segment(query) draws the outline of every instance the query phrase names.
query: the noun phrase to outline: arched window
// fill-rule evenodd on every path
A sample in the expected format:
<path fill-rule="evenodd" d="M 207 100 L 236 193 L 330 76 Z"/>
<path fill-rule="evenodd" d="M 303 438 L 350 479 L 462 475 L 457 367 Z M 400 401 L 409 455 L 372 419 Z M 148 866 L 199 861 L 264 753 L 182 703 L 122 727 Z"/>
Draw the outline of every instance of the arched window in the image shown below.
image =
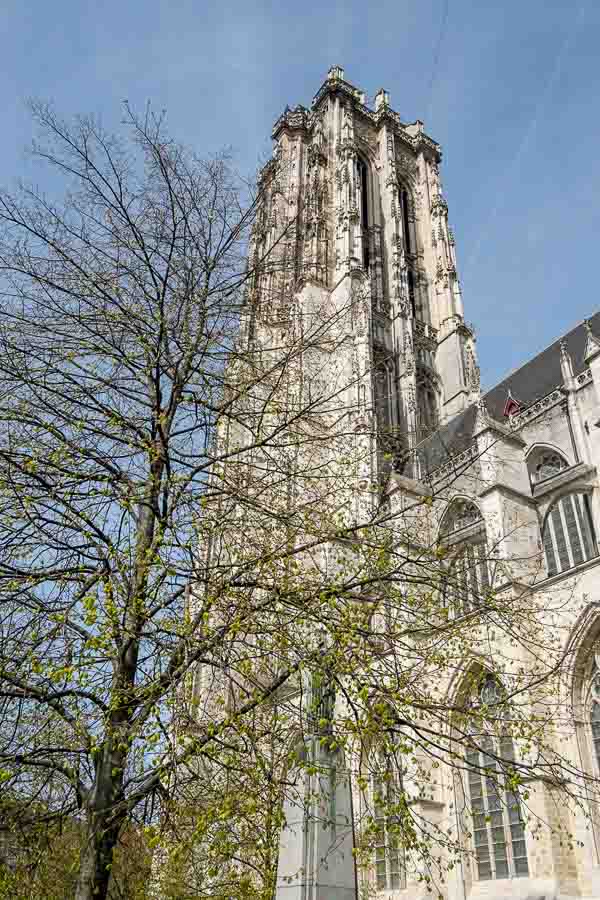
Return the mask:
<path fill-rule="evenodd" d="M 402 218 L 402 224 L 404 236 L 405 250 L 407 254 L 412 254 L 412 240 L 409 219 L 409 197 L 407 189 L 403 185 L 399 185 L 399 200 Z"/>
<path fill-rule="evenodd" d="M 600 853 L 600 630 L 594 603 L 590 604 L 581 627 L 584 636 L 580 643 L 574 662 L 573 671 L 574 678 L 573 689 L 574 708 L 573 713 L 577 731 L 577 740 L 582 768 L 586 775 L 586 790 L 595 848 L 596 864 Z"/>
<path fill-rule="evenodd" d="M 416 297 L 416 276 L 414 268 L 413 254 L 416 250 L 413 232 L 413 225 L 410 219 L 410 197 L 407 189 L 401 182 L 398 186 L 398 199 L 404 239 L 404 246 L 407 269 L 407 275 L 409 299 L 411 309 L 413 317 L 416 317 L 417 310 Z"/>
<path fill-rule="evenodd" d="M 467 789 L 472 819 L 472 829 L 477 875 L 479 881 L 529 875 L 523 820 L 518 796 L 507 788 L 500 759 L 505 765 L 514 759 L 514 744 L 509 729 L 501 724 L 502 715 L 506 716 L 501 684 L 489 673 L 483 677 L 475 704 L 492 707 L 496 704 L 502 704 L 494 718 L 501 723 L 493 730 L 483 729 L 478 725 L 471 728 L 473 744 L 466 753 L 467 773 Z"/>
<path fill-rule="evenodd" d="M 558 500 L 547 513 L 542 536 L 547 572 L 549 577 L 578 565 L 597 555 L 590 508 L 589 497 L 583 493 L 573 493 Z"/>
<path fill-rule="evenodd" d="M 405 886 L 405 876 L 404 853 L 400 841 L 398 824 L 398 807 L 402 794 L 401 774 L 395 761 L 387 753 L 378 753 L 376 759 L 376 770 L 371 780 L 374 828 L 374 847 L 375 877 L 377 890 L 397 890 Z"/>
<path fill-rule="evenodd" d="M 591 739 L 593 747 L 594 760 L 598 770 L 600 773 L 600 671 L 595 653 L 592 658 L 587 699 L 586 703 L 591 733 Z"/>
<path fill-rule="evenodd" d="M 530 453 L 527 459 L 527 464 L 530 477 L 532 484 L 536 484 L 554 476 L 564 469 L 569 467 L 567 461 L 558 453 L 552 449 L 542 447 L 534 450 Z"/>
<path fill-rule="evenodd" d="M 484 603 L 490 587 L 487 553 L 485 525 L 479 509 L 475 503 L 467 500 L 458 499 L 453 501 L 444 516 L 440 528 L 440 540 L 447 549 L 449 565 L 445 583 L 445 602 L 448 609 L 453 615 L 467 613 Z"/>
<path fill-rule="evenodd" d="M 369 197 L 368 190 L 369 186 L 368 167 L 365 161 L 359 156 L 356 161 L 357 169 L 357 188 L 362 240 L 362 264 L 364 269 L 368 272 L 370 264 L 369 229 L 370 214 L 369 205 Z"/>
<path fill-rule="evenodd" d="M 460 536 L 460 533 L 474 526 L 483 526 L 483 520 L 478 505 L 469 500 L 460 498 L 452 501 L 445 513 L 442 519 L 440 527 L 440 533 L 444 538 L 453 540 Z"/>

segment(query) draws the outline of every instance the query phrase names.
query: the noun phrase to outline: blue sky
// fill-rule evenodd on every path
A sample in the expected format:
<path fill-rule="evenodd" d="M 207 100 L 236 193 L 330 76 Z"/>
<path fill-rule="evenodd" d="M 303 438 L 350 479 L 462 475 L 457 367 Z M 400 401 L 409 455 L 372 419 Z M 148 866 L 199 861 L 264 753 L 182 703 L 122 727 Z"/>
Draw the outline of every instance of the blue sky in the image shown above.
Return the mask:
<path fill-rule="evenodd" d="M 587 0 L 412 0 L 305 2 L 154 0 L 57 0 L 4 0 L 0 20 L 3 24 L 1 98 L 3 114 L 0 153 L 0 181 L 5 184 L 25 170 L 22 149 L 32 134 L 24 102 L 28 96 L 52 100 L 64 114 L 100 112 L 106 125 L 119 122 L 121 99 L 166 109 L 171 132 L 201 153 L 231 145 L 242 170 L 251 172 L 270 147 L 270 126 L 286 104 L 309 104 L 331 64 L 343 65 L 348 79 L 372 96 L 381 85 L 390 91 L 392 105 L 407 120 L 424 119 L 426 130 L 444 146 L 444 186 L 456 235 L 467 320 L 476 326 L 484 384 L 490 385 L 600 306 L 597 289 L 600 223 L 600 100 L 600 4 Z"/>

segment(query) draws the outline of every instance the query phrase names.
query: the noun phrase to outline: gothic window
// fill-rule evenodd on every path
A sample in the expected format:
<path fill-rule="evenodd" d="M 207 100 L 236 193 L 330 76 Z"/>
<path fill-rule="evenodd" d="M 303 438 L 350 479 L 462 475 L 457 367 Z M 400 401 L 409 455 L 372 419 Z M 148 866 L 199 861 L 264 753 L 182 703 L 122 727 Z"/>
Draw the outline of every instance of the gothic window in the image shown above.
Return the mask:
<path fill-rule="evenodd" d="M 489 578 L 485 542 L 467 543 L 457 554 L 450 565 L 446 581 L 446 605 L 456 614 L 470 612 L 484 603 L 486 595 L 489 590 Z"/>
<path fill-rule="evenodd" d="M 448 549 L 448 567 L 444 586 L 446 607 L 453 616 L 471 612 L 483 603 L 490 588 L 485 527 L 480 511 L 477 505 L 467 500 L 454 500 L 441 521 L 440 540 Z"/>
<path fill-rule="evenodd" d="M 413 253 L 412 244 L 412 239 L 409 218 L 409 196 L 405 187 L 401 185 L 399 187 L 399 198 L 402 220 L 402 225 L 404 237 L 405 252 L 409 255 Z"/>
<path fill-rule="evenodd" d="M 398 196 L 404 240 L 404 246 L 407 269 L 407 278 L 409 298 L 410 305 L 413 317 L 416 317 L 417 308 L 416 299 L 416 274 L 414 268 L 412 257 L 415 251 L 415 244 L 413 230 L 413 226 L 410 220 L 410 199 L 408 191 L 404 185 L 400 183 L 398 186 Z"/>
<path fill-rule="evenodd" d="M 467 775 L 467 789 L 470 808 L 476 871 L 479 880 L 489 880 L 529 875 L 523 820 L 518 796 L 507 788 L 501 766 L 514 760 L 514 746 L 509 728 L 500 726 L 493 730 L 489 729 L 480 735 L 481 725 L 471 729 L 474 745 L 466 753 Z M 497 679 L 488 674 L 483 680 L 478 695 L 478 703 L 489 707 L 502 702 L 502 689 Z M 502 722 L 502 708 L 496 720 Z"/>
<path fill-rule="evenodd" d="M 589 633 L 581 644 L 581 648 L 575 661 L 574 672 L 575 677 L 573 695 L 575 702 L 574 714 L 578 729 L 578 740 L 583 768 L 589 777 L 587 793 L 596 847 L 596 857 L 600 843 L 600 633 L 598 620 L 594 617 L 591 623 L 594 634 Z"/>
<path fill-rule="evenodd" d="M 536 484 L 554 476 L 569 466 L 564 458 L 554 450 L 547 448 L 540 448 L 529 455 L 527 462 L 530 478 L 533 484 Z"/>
<path fill-rule="evenodd" d="M 588 696 L 587 699 L 587 713 L 589 720 L 593 750 L 594 761 L 599 772 L 600 772 L 600 672 L 595 653 L 592 659 Z"/>
<path fill-rule="evenodd" d="M 542 538 L 547 571 L 549 577 L 578 565 L 597 555 L 588 495 L 581 493 L 572 493 L 556 501 L 546 516 Z"/>
<path fill-rule="evenodd" d="M 405 886 L 405 876 L 404 855 L 399 836 L 397 810 L 401 795 L 401 775 L 395 762 L 386 754 L 379 754 L 377 760 L 377 770 L 372 779 L 373 816 L 375 829 L 374 850 L 375 872 L 377 890 L 396 890 Z"/>
<path fill-rule="evenodd" d="M 412 266 L 409 266 L 407 272 L 407 278 L 409 298 L 412 316 L 416 318 L 416 311 L 415 288 L 415 276 L 413 271 Z"/>
<path fill-rule="evenodd" d="M 458 498 L 453 500 L 443 516 L 440 527 L 440 533 L 446 540 L 450 539 L 454 540 L 462 534 L 466 529 L 470 529 L 474 526 L 483 528 L 483 519 L 478 506 L 473 502 L 467 499 Z"/>
<path fill-rule="evenodd" d="M 357 190 L 359 197 L 359 210 L 362 239 L 362 264 L 364 269 L 368 272 L 370 263 L 369 233 L 369 227 L 370 215 L 368 190 L 369 186 L 368 167 L 365 161 L 361 157 L 357 157 Z"/>
<path fill-rule="evenodd" d="M 394 368 L 393 361 L 388 351 L 379 346 L 374 347 L 375 365 L 375 401 L 379 426 L 383 435 L 388 435 L 392 421 L 392 406 L 393 372 Z"/>

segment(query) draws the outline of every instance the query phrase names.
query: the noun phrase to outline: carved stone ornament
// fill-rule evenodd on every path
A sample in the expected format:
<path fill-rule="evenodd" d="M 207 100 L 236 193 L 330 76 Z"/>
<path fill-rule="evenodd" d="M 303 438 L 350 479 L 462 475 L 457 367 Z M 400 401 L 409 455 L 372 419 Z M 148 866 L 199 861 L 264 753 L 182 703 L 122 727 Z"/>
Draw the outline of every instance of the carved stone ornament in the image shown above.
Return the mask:
<path fill-rule="evenodd" d="M 378 153 L 378 144 L 375 136 L 369 127 L 359 119 L 355 124 L 355 136 L 357 140 L 365 146 L 368 152 L 372 157 L 376 157 Z M 357 146 L 356 149 L 360 149 Z"/>
<path fill-rule="evenodd" d="M 408 330 L 404 333 L 404 350 L 403 352 L 405 369 L 407 374 L 413 373 L 415 366 L 415 356 L 412 338 Z"/>
<path fill-rule="evenodd" d="M 431 214 L 433 218 L 445 216 L 448 214 L 448 206 L 446 201 L 442 195 L 439 192 L 433 199 L 431 205 Z"/>
<path fill-rule="evenodd" d="M 399 313 L 401 317 L 405 319 L 408 318 L 410 310 L 410 305 L 408 300 L 402 297 L 399 301 Z"/>
<path fill-rule="evenodd" d="M 413 178 L 417 175 L 417 165 L 414 159 L 406 153 L 399 151 L 396 155 L 396 166 L 398 172 L 409 176 Z"/>
<path fill-rule="evenodd" d="M 600 339 L 593 333 L 590 319 L 584 319 L 584 326 L 586 333 L 586 344 L 584 352 L 584 359 L 587 364 L 589 362 L 600 353 Z"/>
<path fill-rule="evenodd" d="M 467 347 L 466 352 L 465 366 L 467 386 L 473 391 L 478 391 L 480 388 L 480 368 L 476 362 L 474 353 L 472 347 Z"/>
<path fill-rule="evenodd" d="M 323 115 L 315 115 L 313 129 L 312 140 L 308 147 L 308 166 L 311 168 L 319 164 L 325 166 L 327 165 L 327 144 L 324 127 Z"/>
<path fill-rule="evenodd" d="M 284 112 L 275 123 L 272 133 L 273 138 L 277 140 L 282 130 L 307 130 L 310 118 L 310 111 L 300 104 L 293 109 L 286 105 Z"/>

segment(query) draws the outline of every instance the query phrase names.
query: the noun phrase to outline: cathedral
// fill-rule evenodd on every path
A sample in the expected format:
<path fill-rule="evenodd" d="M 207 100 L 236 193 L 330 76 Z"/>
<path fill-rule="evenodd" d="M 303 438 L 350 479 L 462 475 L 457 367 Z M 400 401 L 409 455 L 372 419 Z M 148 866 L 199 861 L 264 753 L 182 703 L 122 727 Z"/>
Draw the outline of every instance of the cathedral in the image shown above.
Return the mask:
<path fill-rule="evenodd" d="M 449 619 L 474 607 L 493 582 L 496 592 L 526 596 L 533 606 L 543 597 L 553 598 L 539 629 L 547 629 L 561 659 L 561 752 L 572 773 L 581 773 L 581 802 L 563 810 L 555 784 L 539 776 L 531 786 L 529 806 L 544 828 L 536 829 L 466 762 L 461 773 L 441 773 L 432 794 L 412 798 L 418 814 L 459 833 L 461 804 L 471 810 L 467 852 L 438 889 L 449 900 L 473 898 L 600 898 L 600 826 L 590 786 L 600 774 L 600 672 L 594 649 L 600 634 L 598 581 L 600 504 L 596 460 L 600 463 L 600 313 L 595 313 L 485 393 L 481 389 L 474 330 L 465 322 L 454 239 L 440 177 L 441 149 L 419 122 L 405 123 L 393 109 L 387 91 L 379 89 L 372 102 L 334 65 L 309 106 L 288 107 L 273 126 L 274 156 L 265 171 L 272 178 L 254 230 L 250 260 L 256 275 L 243 312 L 240 339 L 246 346 L 277 334 L 284 343 L 299 311 L 313 323 L 325 314 L 342 319 L 334 350 L 312 358 L 314 380 L 346 385 L 340 391 L 355 442 L 363 448 L 355 471 L 351 514 L 357 516 L 378 490 L 392 516 L 428 497 L 418 528 L 423 540 L 446 547 L 449 577 L 445 599 Z M 377 833 L 370 870 L 359 874 L 356 894 L 346 885 L 319 892 L 292 893 L 290 869 L 277 897 L 343 898 L 370 896 L 388 900 L 433 896 L 388 833 L 388 820 L 374 803 Z M 478 660 L 482 672 L 511 653 L 506 634 Z M 365 791 L 354 786 L 351 806 L 357 833 Z M 492 674 L 481 679 L 481 691 L 494 691 Z M 279 267 L 259 265 L 271 249 Z M 447 697 L 457 688 L 448 675 Z"/>

